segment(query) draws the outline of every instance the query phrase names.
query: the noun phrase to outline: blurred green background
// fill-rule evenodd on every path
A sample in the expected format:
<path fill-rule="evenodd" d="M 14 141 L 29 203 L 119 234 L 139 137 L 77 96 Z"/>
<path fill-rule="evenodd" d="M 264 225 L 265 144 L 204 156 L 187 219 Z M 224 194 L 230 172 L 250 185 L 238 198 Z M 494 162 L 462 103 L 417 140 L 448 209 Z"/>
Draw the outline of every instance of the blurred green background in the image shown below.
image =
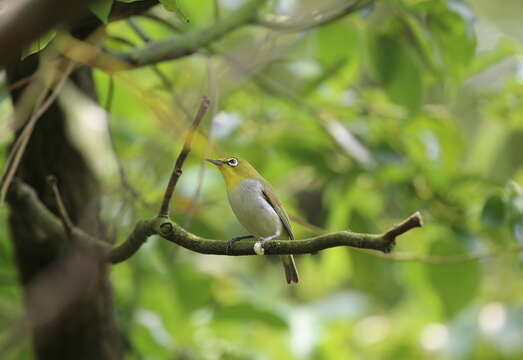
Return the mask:
<path fill-rule="evenodd" d="M 201 128 L 210 141 L 199 139 L 189 157 L 174 198 L 173 219 L 198 235 L 225 240 L 245 233 L 230 210 L 221 174 L 203 162 L 204 156 L 239 155 L 249 160 L 273 185 L 292 217 L 298 239 L 329 231 L 381 232 L 419 209 L 426 225 L 400 237 L 395 251 L 388 257 L 341 247 L 296 257 L 302 281 L 296 286 L 287 286 L 278 259 L 200 255 L 153 238 L 131 259 L 111 269 L 118 322 L 130 344 L 128 359 L 521 359 L 523 355 L 523 61 L 522 1 L 387 0 L 370 2 L 355 14 L 303 31 L 283 31 L 260 26 L 244 27 L 189 57 L 112 76 L 100 68 L 94 73 L 101 104 L 90 103 L 69 86 L 59 99 L 71 108 L 71 132 L 99 175 L 105 189 L 103 216 L 113 234 L 122 242 L 137 220 L 154 216 L 190 119 L 204 93 L 214 102 Z M 154 40 L 209 25 L 241 4 L 241 0 L 199 1 L 175 1 L 183 16 L 158 7 L 152 12 L 172 23 L 170 27 L 147 18 L 133 20 Z M 7 338 L 23 309 L 7 226 L 7 207 L 0 206 L 0 339 Z M 342 6 L 345 1 L 280 1 L 269 2 L 262 12 L 276 20 L 310 25 L 322 11 Z M 143 42 L 127 21 L 109 23 L 104 47 L 113 51 L 124 51 Z M 11 134 L 0 133 L 0 162 L 4 165 Z M 28 339 L 10 353 L 11 358 L 26 358 L 30 344 Z M 12 107 L 6 94 L 1 94 L 0 115 L 8 117 Z M 107 133 L 107 103 L 115 153 Z M 117 162 L 124 168 L 128 184 L 123 187 Z M 111 80 L 115 82 L 111 101 L 107 101 Z"/>

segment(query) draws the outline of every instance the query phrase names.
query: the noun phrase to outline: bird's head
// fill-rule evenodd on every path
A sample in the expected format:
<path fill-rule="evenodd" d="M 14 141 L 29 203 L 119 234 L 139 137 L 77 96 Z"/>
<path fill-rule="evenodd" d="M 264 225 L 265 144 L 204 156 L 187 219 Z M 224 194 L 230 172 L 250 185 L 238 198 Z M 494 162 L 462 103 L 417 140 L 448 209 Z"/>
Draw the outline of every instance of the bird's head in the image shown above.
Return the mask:
<path fill-rule="evenodd" d="M 208 161 L 217 166 L 221 173 L 224 178 L 227 185 L 228 189 L 234 189 L 241 181 L 249 179 L 260 179 L 261 175 L 245 160 L 239 157 L 235 156 L 233 157 L 226 157 L 218 159 L 205 159 Z"/>

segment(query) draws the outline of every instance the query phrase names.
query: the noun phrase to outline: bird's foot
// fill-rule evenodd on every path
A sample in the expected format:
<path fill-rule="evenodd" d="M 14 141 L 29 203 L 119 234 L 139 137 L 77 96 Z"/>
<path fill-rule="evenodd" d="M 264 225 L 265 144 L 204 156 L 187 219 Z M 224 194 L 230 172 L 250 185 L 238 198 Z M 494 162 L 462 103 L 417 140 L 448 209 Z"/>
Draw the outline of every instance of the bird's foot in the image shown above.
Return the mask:
<path fill-rule="evenodd" d="M 251 235 L 247 235 L 245 236 L 241 236 L 235 237 L 227 241 L 226 246 L 226 254 L 228 255 L 231 249 L 233 244 L 239 241 L 245 239 L 251 238 L 255 237 Z"/>

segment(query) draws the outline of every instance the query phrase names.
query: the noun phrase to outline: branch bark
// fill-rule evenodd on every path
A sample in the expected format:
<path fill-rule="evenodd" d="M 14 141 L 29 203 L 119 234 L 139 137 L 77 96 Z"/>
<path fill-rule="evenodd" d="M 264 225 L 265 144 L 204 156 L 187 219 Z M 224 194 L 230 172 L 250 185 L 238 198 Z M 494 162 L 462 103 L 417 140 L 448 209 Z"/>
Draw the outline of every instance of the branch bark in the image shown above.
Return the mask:
<path fill-rule="evenodd" d="M 176 35 L 163 40 L 152 42 L 139 49 L 135 49 L 129 52 L 116 54 L 117 57 L 132 64 L 134 66 L 138 67 L 183 57 L 194 53 L 203 47 L 244 25 L 254 22 L 257 16 L 258 10 L 267 0 L 249 0 L 245 4 L 235 11 L 206 28 L 189 32 L 182 35 Z"/>
<path fill-rule="evenodd" d="M 254 251 L 255 241 L 246 240 L 236 243 L 231 249 L 227 249 L 227 241 L 203 238 L 189 232 L 174 222 L 167 218 L 159 216 L 145 221 L 139 221 L 125 242 L 114 248 L 90 236 L 78 228 L 74 228 L 73 232 L 75 239 L 104 253 L 107 261 L 114 264 L 125 261 L 137 252 L 150 236 L 158 235 L 169 241 L 192 251 L 204 254 L 235 256 L 250 255 L 257 255 Z M 388 254 L 395 246 L 397 237 L 413 229 L 423 225 L 421 214 L 416 212 L 400 223 L 391 227 L 388 231 L 381 234 L 371 234 L 342 231 L 301 240 L 276 240 L 268 242 L 264 249 L 266 255 L 305 254 L 317 252 L 329 248 L 343 246 L 376 250 Z M 66 235 L 59 219 L 42 204 L 32 189 L 20 181 L 15 181 L 11 187 L 10 196 L 16 196 L 18 202 L 23 202 L 32 221 L 45 227 L 50 233 L 55 234 L 57 243 L 62 242 Z"/>
<path fill-rule="evenodd" d="M 412 229 L 423 225 L 421 214 L 416 212 L 400 223 L 382 234 L 371 234 L 342 231 L 301 240 L 274 240 L 267 243 L 264 248 L 266 255 L 308 254 L 313 253 L 329 248 L 341 246 L 378 250 L 384 253 L 389 253 L 395 245 L 397 237 Z M 254 250 L 255 241 L 246 241 L 235 243 L 231 249 L 227 249 L 227 242 L 223 240 L 214 240 L 202 238 L 187 231 L 168 219 L 160 219 L 149 224 L 154 227 L 154 231 L 165 239 L 193 251 L 204 254 L 237 256 L 242 255 L 257 255 Z"/>

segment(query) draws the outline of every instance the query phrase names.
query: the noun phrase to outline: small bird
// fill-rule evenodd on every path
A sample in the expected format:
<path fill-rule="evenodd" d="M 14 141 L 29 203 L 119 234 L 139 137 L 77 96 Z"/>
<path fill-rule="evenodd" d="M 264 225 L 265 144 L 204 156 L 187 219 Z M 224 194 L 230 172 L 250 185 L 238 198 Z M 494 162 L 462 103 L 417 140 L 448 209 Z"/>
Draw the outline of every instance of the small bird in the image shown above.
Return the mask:
<path fill-rule="evenodd" d="M 229 249 L 238 240 L 255 237 L 260 240 L 262 248 L 267 241 L 278 239 L 295 239 L 292 231 L 289 218 L 270 184 L 245 160 L 238 157 L 229 157 L 221 159 L 205 159 L 218 167 L 226 183 L 229 202 L 232 209 L 239 221 L 251 235 L 237 237 L 230 240 L 227 245 Z M 299 278 L 296 266 L 292 255 L 281 256 L 285 272 L 287 283 L 298 282 Z"/>

